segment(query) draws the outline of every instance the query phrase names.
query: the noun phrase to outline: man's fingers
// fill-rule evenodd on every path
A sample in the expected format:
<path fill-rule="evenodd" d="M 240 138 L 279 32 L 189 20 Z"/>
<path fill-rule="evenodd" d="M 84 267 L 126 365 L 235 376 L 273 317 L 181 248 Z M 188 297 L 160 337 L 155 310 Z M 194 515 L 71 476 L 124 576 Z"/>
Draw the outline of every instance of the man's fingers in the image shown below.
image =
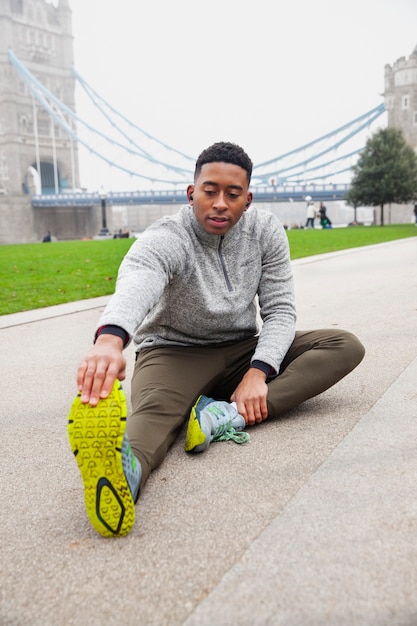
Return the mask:
<path fill-rule="evenodd" d="M 268 416 L 268 411 L 266 399 L 262 399 L 261 403 L 260 404 L 260 409 L 262 420 L 266 419 Z"/>
<path fill-rule="evenodd" d="M 106 397 L 101 395 L 104 380 L 104 376 L 102 372 L 96 371 L 93 374 L 89 372 L 86 375 L 82 393 L 81 397 L 81 401 L 86 403 L 90 403 L 94 407 L 96 405 L 100 397 Z"/>
<path fill-rule="evenodd" d="M 255 401 L 238 402 L 237 405 L 238 412 L 243 416 L 245 420 L 248 425 L 253 425 L 256 423 L 260 423 L 265 420 L 268 416 L 268 414 L 266 402 L 261 402 Z"/>
<path fill-rule="evenodd" d="M 104 334 L 99 337 L 87 356 L 80 365 L 77 371 L 77 381 L 78 389 L 81 394 L 81 402 L 90 404 L 95 407 L 99 400 L 108 397 L 111 391 L 116 378 L 123 380 L 126 376 L 126 361 L 123 355 L 123 342 L 119 337 Z"/>
<path fill-rule="evenodd" d="M 115 374 L 109 370 L 107 370 L 106 376 L 102 385 L 99 395 L 100 398 L 106 398 L 110 393 L 112 389 L 114 382 L 116 378 L 116 374 Z"/>
<path fill-rule="evenodd" d="M 107 365 L 98 363 L 94 359 L 84 362 L 80 368 L 84 373 L 81 388 L 81 402 L 85 403 L 89 403 L 93 406 L 95 406 L 100 398 L 106 398 L 112 388 L 108 380 L 106 384 L 107 374 Z"/>
<path fill-rule="evenodd" d="M 80 365 L 77 370 L 77 387 L 78 391 L 82 391 L 84 385 L 85 375 L 87 369 L 88 363 L 84 360 Z"/>
<path fill-rule="evenodd" d="M 86 403 L 90 401 L 94 379 L 95 371 L 87 361 L 83 361 L 81 365 L 78 370 L 78 376 L 77 378 L 79 391 L 81 392 L 81 402 Z"/>

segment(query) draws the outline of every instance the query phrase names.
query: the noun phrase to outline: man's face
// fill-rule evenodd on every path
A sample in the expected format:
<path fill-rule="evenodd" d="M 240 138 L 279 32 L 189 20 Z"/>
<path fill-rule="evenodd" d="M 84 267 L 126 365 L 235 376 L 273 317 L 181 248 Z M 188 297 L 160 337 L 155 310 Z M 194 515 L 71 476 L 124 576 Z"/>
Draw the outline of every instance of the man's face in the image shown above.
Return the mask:
<path fill-rule="evenodd" d="M 242 167 L 233 164 L 221 162 L 213 162 L 203 165 L 195 183 L 187 188 L 187 195 L 189 203 L 193 206 L 195 215 L 198 221 L 209 234 L 223 235 L 231 229 L 239 220 L 243 213 L 249 206 L 252 200 L 252 193 L 248 191 L 247 173 Z"/>

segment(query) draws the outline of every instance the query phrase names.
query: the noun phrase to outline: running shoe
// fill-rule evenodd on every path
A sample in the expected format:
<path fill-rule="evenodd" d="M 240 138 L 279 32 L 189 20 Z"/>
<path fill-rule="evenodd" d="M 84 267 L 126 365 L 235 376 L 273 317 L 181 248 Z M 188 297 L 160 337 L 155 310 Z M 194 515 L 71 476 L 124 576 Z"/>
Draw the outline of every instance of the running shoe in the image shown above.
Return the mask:
<path fill-rule="evenodd" d="M 84 484 L 85 505 L 90 522 L 97 532 L 106 537 L 128 534 L 133 526 L 135 518 L 135 502 L 138 496 L 141 474 L 141 466 L 131 450 L 125 429 L 127 416 L 126 398 L 120 382 L 116 380 L 108 397 L 100 400 L 96 406 L 81 403 L 79 392 L 72 405 L 68 422 L 68 434 L 71 448 L 77 462 Z"/>
<path fill-rule="evenodd" d="M 242 432 L 246 424 L 244 419 L 231 404 L 224 401 L 216 401 L 201 394 L 192 408 L 189 419 L 186 436 L 185 450 L 188 452 L 201 452 L 207 449 L 211 442 L 232 440 L 239 444 L 247 442 L 250 438 L 248 433 Z"/>

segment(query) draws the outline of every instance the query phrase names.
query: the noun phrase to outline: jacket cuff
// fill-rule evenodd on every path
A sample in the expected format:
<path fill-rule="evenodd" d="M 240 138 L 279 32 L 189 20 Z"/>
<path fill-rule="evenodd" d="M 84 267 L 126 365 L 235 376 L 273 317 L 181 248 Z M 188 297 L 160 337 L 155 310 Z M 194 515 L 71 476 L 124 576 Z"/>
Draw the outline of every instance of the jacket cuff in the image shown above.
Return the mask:
<path fill-rule="evenodd" d="M 96 342 L 98 337 L 102 334 L 109 334 L 117 336 L 121 338 L 123 342 L 123 348 L 127 345 L 130 339 L 129 333 L 122 328 L 116 325 L 102 325 L 96 332 L 94 340 L 94 344 Z"/>
<path fill-rule="evenodd" d="M 273 368 L 268 364 L 260 360 L 253 360 L 250 367 L 253 368 L 261 370 L 267 377 L 268 378 L 275 375 L 276 373 L 275 369 Z"/>

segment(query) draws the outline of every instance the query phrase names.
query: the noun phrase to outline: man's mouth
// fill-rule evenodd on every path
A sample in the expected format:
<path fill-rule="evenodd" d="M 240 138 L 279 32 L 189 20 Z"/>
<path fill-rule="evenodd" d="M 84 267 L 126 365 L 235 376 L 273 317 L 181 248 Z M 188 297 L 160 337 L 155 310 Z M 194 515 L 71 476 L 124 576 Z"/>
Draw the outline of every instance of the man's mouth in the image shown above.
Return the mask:
<path fill-rule="evenodd" d="M 210 219 L 210 220 L 220 224 L 223 224 L 227 222 L 228 221 L 226 217 L 212 216 L 208 218 Z"/>

